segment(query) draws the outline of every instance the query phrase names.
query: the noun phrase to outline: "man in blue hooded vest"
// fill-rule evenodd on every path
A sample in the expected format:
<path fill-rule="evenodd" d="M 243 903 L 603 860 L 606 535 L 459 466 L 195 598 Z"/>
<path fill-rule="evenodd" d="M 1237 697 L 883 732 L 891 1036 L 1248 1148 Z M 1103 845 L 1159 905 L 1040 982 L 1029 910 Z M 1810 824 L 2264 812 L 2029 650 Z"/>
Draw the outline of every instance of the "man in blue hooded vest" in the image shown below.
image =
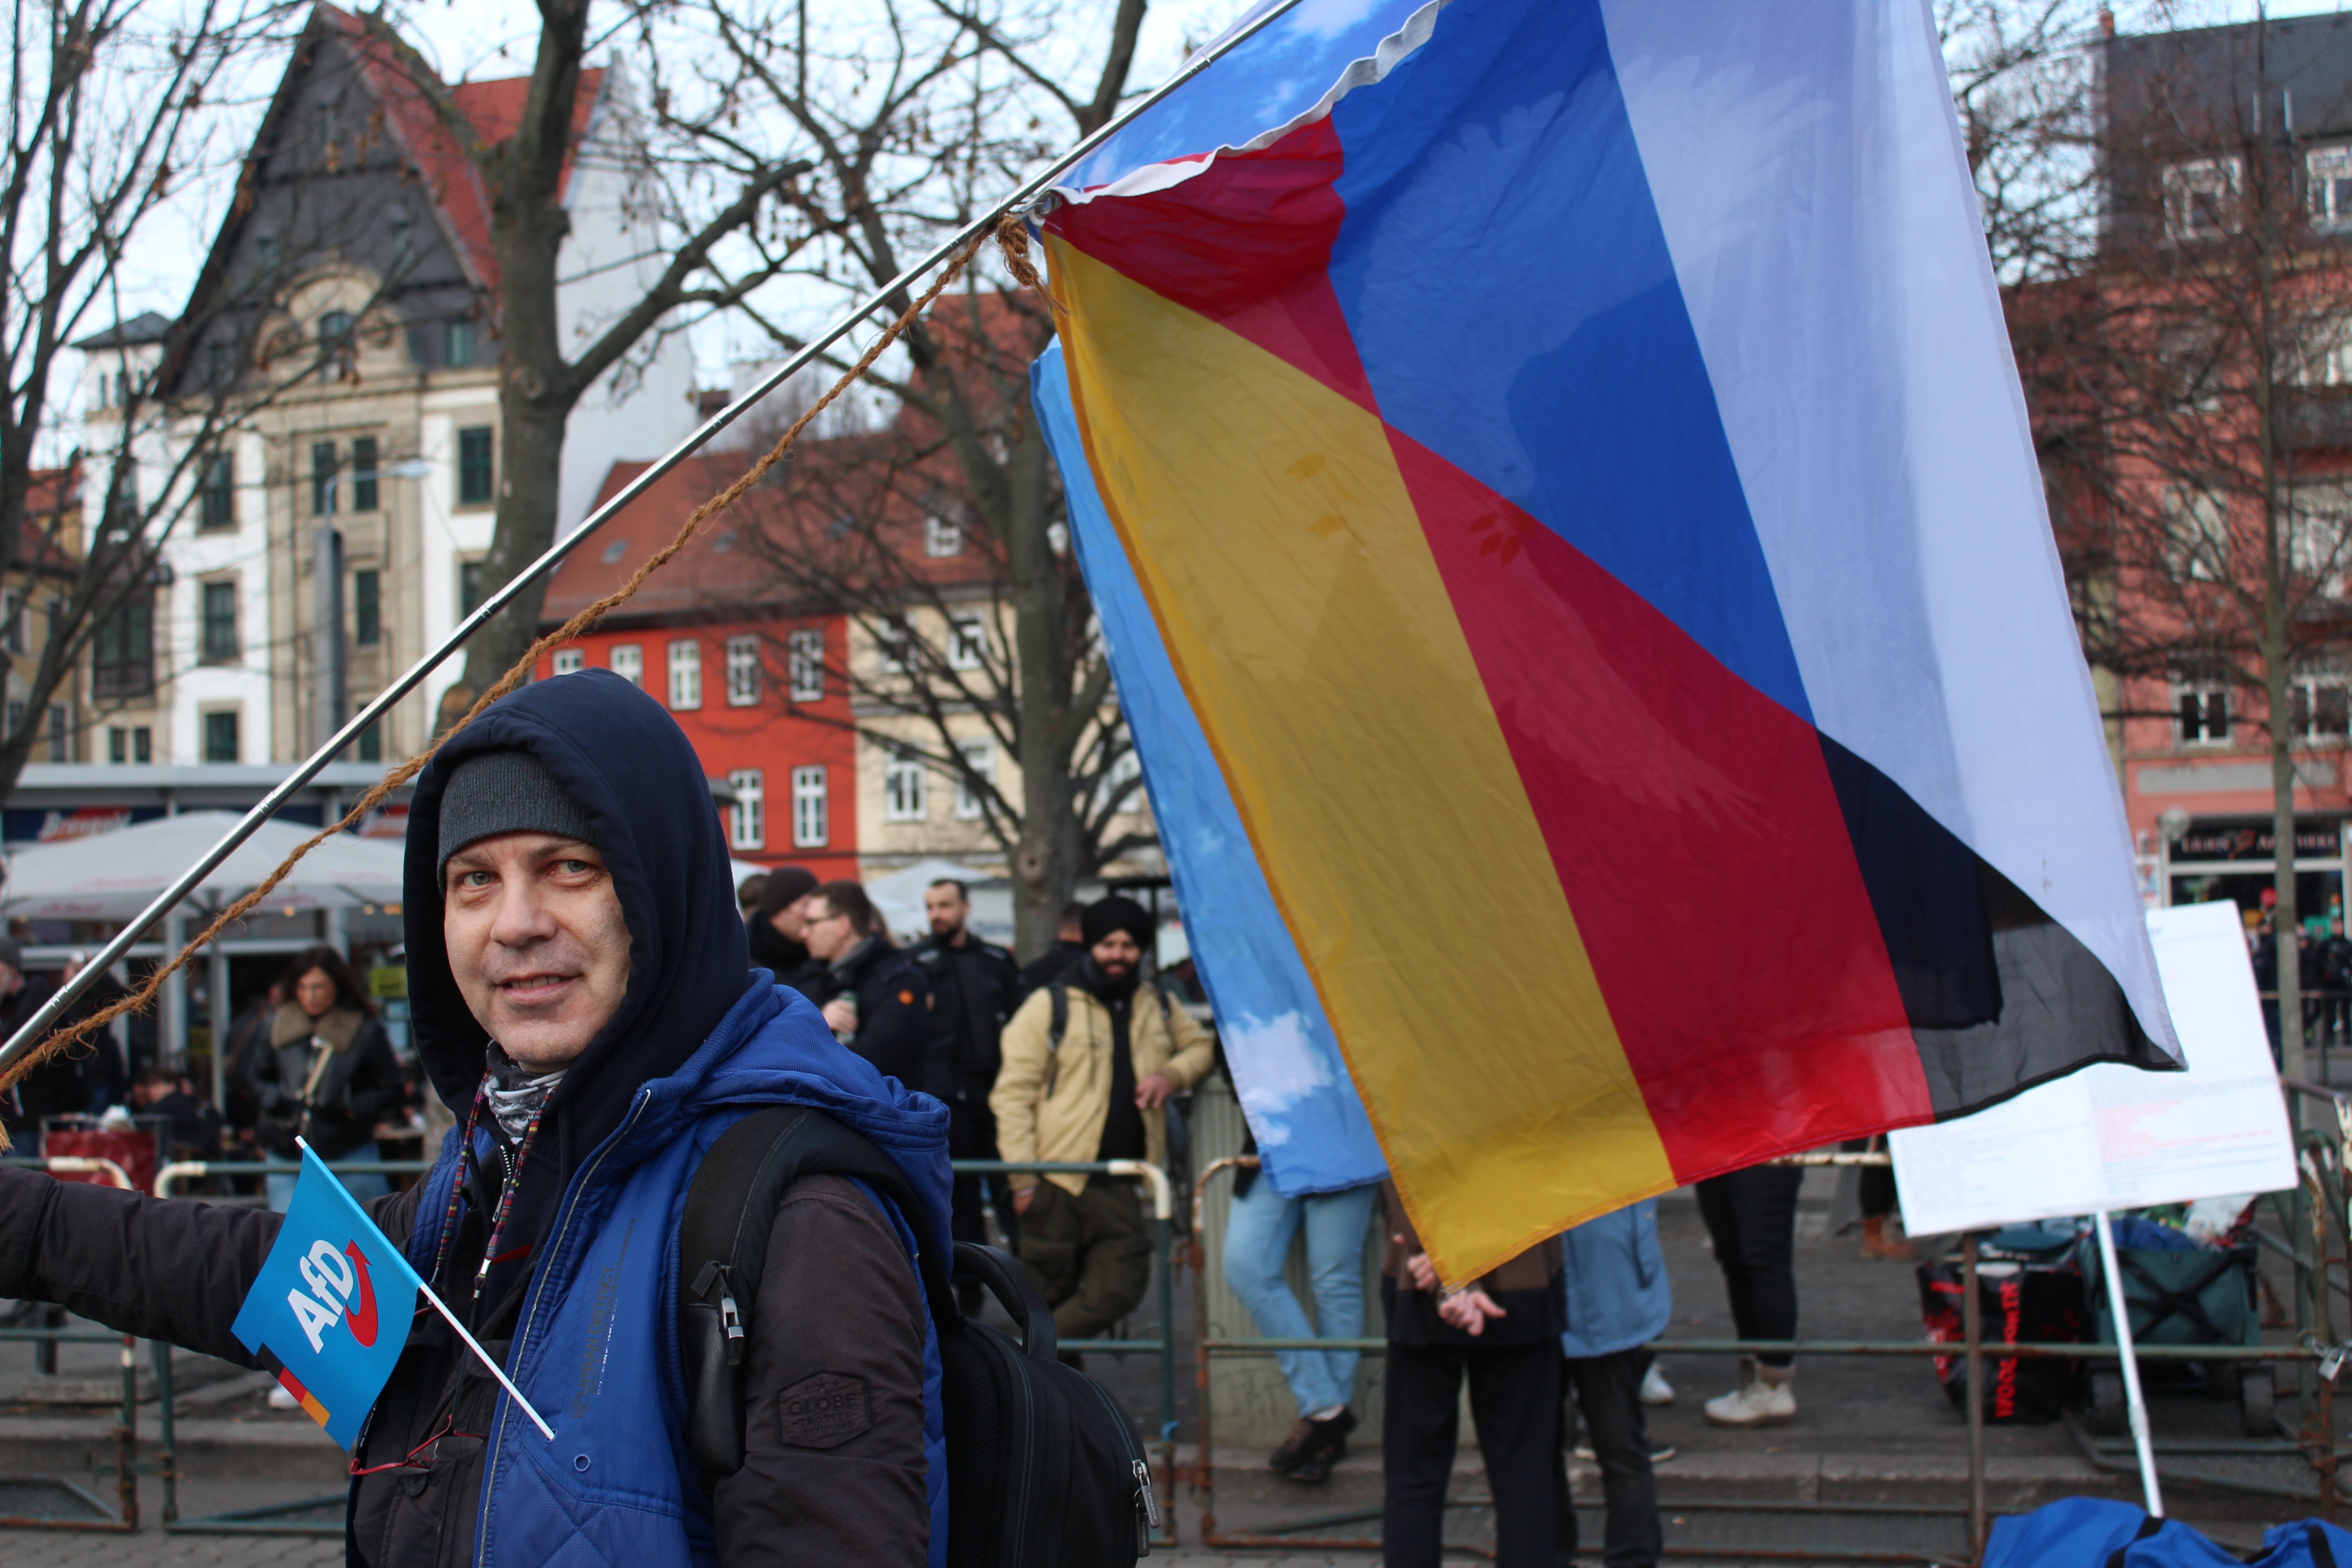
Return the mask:
<path fill-rule="evenodd" d="M 724 845 L 692 747 L 657 702 L 608 671 L 583 671 L 523 689 L 457 735 L 420 777 L 410 812 L 404 913 L 416 1046 L 436 1089 L 462 1119 L 423 1184 L 370 1205 L 379 1222 L 555 1428 L 547 1442 L 430 1311 L 421 1314 L 353 1456 L 349 1559 L 368 1568 L 536 1568 L 546 1563 L 936 1568 L 944 1559 L 947 1496 L 938 1344 L 916 1267 L 918 1245 L 945 1245 L 950 1186 L 946 1110 L 840 1047 L 809 1003 L 750 968 Z M 866 1137 L 898 1166 L 923 1212 L 905 1215 L 844 1176 L 805 1175 L 788 1190 L 771 1232 L 768 1268 L 746 1328 L 743 1467 L 730 1476 L 703 1476 L 682 1437 L 687 1407 L 677 1330 L 676 1235 L 691 1178 L 712 1142 L 749 1112 L 781 1103 L 817 1108 Z M 251 1364 L 228 1328 L 276 1234 L 278 1215 L 58 1184 L 36 1173 L 0 1170 L 0 1295 L 54 1300 L 110 1326 Z"/>

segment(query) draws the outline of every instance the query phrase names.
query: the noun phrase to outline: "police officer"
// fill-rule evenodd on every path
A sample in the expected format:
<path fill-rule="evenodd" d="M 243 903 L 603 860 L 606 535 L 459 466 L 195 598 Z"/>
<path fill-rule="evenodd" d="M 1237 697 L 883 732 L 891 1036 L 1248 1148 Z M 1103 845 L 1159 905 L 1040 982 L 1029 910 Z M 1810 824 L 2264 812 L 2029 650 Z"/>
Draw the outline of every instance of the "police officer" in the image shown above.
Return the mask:
<path fill-rule="evenodd" d="M 1001 1063 L 1000 1032 L 1026 991 L 1013 954 L 969 930 L 970 891 L 961 879 L 945 879 L 929 883 L 924 900 L 932 934 L 910 952 L 928 978 L 932 1003 L 933 1041 L 929 1088 L 951 1108 L 950 1152 L 955 1158 L 990 1160 L 998 1158 L 995 1121 L 987 1101 Z M 982 1186 L 986 1184 L 1010 1247 L 1016 1224 L 1003 1178 L 957 1177 L 951 1207 L 955 1238 L 985 1244 Z"/>

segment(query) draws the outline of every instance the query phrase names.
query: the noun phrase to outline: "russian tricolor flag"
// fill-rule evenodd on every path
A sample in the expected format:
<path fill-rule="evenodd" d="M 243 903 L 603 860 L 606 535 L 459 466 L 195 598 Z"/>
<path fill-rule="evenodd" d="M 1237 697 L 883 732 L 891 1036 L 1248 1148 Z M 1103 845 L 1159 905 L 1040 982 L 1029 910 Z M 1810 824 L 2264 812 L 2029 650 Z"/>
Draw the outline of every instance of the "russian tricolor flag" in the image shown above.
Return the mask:
<path fill-rule="evenodd" d="M 2174 1065 L 2118 793 L 2047 525 L 2040 479 L 1930 16 L 1922 0 L 1306 0 L 1083 164 L 1042 224 L 1064 329 L 1035 390 L 1072 493 L 1072 521 L 1238 1083 L 1278 1188 L 1315 1191 L 1391 1170 L 1449 1277 L 1461 1278 L 1583 1218 L 1690 1180 L 1841 1138 L 1963 1113 L 2094 1060 Z"/>

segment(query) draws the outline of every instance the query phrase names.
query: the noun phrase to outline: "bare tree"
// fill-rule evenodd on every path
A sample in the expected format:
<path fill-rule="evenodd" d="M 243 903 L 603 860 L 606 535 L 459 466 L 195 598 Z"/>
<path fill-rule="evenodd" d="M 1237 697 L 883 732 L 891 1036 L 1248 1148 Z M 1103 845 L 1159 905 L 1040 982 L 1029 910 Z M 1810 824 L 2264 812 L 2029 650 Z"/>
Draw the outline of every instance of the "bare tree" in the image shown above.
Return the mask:
<path fill-rule="evenodd" d="M 813 241 L 794 277 L 848 294 L 887 282 L 911 257 L 982 212 L 1041 155 L 1107 121 L 1126 94 L 1146 0 L 1113 0 L 1079 16 L 1035 0 L 883 0 L 875 25 L 848 38 L 814 27 L 806 0 L 767 0 L 747 10 L 705 0 L 704 25 L 736 68 L 746 114 L 780 117 L 793 128 L 812 174 L 787 193 L 798 232 Z M 1020 799 L 995 794 L 990 822 L 1011 849 L 1018 944 L 1042 948 L 1076 881 L 1104 860 L 1101 782 L 1124 751 L 1110 680 L 1067 542 L 1060 485 L 1027 399 L 1027 365 L 1052 336 L 1044 305 L 977 276 L 952 309 L 945 304 L 907 334 L 904 357 L 886 361 L 871 379 L 909 411 L 914 452 L 893 462 L 950 501 L 989 556 L 992 602 L 1003 605 L 1002 666 L 991 692 L 964 691 L 955 680 L 917 680 L 904 696 L 920 709 L 979 703 L 1020 765 Z M 866 620 L 890 613 L 880 595 L 890 575 L 864 569 L 844 601 Z M 800 346 L 787 321 L 753 300 L 752 314 L 784 348 Z M 900 584 L 918 609 L 929 590 L 919 574 Z"/>
<path fill-rule="evenodd" d="M 2087 650 L 2118 676 L 2116 718 L 2175 721 L 2189 737 L 2225 742 L 2251 731 L 2267 750 L 2273 797 L 2280 1026 L 2285 1070 L 2300 1074 L 2303 1059 L 2294 861 L 2295 756 L 2319 717 L 2302 681 L 2352 637 L 2345 579 L 2352 558 L 2352 168 L 2340 219 L 2328 179 L 2310 174 L 2290 113 L 2308 127 L 2341 118 L 2352 104 L 2291 103 L 2271 78 L 2269 23 L 2235 34 L 2167 35 L 2113 55 L 2099 158 L 2107 200 L 2095 253 L 2077 275 L 2019 291 L 2011 310 Z"/>
<path fill-rule="evenodd" d="M 160 245 L 182 189 L 228 168 L 245 106 L 234 100 L 242 68 L 258 49 L 281 46 L 300 21 L 301 10 L 268 0 L 205 0 L 192 8 L 161 9 L 143 0 L 47 0 L 11 11 L 9 135 L 0 171 L 0 257 L 6 268 L 0 334 L 7 395 L 0 415 L 0 577 L 29 572 L 47 585 L 37 647 L 24 634 L 31 595 L 20 595 L 0 627 L 0 683 L 13 684 L 23 715 L 0 731 L 0 797 L 5 797 L 36 744 L 45 714 L 96 638 L 131 639 L 152 655 L 144 612 L 161 546 L 184 519 L 206 504 L 201 479 L 223 437 L 259 406 L 320 372 L 321 356 L 260 340 L 263 319 L 219 290 L 171 323 L 152 316 L 147 332 L 124 328 L 127 265 L 142 247 Z M 116 437 L 105 450 L 64 452 L 68 350 L 91 344 Z M 102 477 L 94 508 L 58 478 L 36 510 L 34 478 L 45 450 L 68 475 Z M 243 300 L 271 299 L 284 276 L 241 279 Z M 198 341 L 217 346 L 198 363 Z"/>
<path fill-rule="evenodd" d="M 380 12 L 365 18 L 371 36 L 391 50 L 483 184 L 490 207 L 490 235 L 499 267 L 493 323 L 501 362 L 501 468 L 493 539 L 484 564 L 484 593 L 500 588 L 554 542 L 564 428 L 575 405 L 602 377 L 627 374 L 629 355 L 658 334 L 685 330 L 678 313 L 726 310 L 783 272 L 809 239 L 789 223 L 791 185 L 810 169 L 806 161 L 761 145 L 738 82 L 693 70 L 683 90 L 662 70 L 670 5 L 656 0 L 622 6 L 612 33 L 592 35 L 590 0 L 540 0 L 537 51 L 522 110 L 510 134 L 492 141 L 475 126 L 437 73 Z M 649 112 L 637 117 L 627 141 L 645 256 L 660 259 L 652 280 L 635 300 L 596 322 L 584 342 L 567 343 L 559 324 L 558 264 L 572 222 L 562 198 L 567 158 L 573 153 L 583 68 L 603 43 L 625 41 L 634 66 L 654 79 Z M 496 681 L 530 647 L 544 591 L 536 582 L 468 644 L 464 676 L 443 701 L 445 722 Z"/>

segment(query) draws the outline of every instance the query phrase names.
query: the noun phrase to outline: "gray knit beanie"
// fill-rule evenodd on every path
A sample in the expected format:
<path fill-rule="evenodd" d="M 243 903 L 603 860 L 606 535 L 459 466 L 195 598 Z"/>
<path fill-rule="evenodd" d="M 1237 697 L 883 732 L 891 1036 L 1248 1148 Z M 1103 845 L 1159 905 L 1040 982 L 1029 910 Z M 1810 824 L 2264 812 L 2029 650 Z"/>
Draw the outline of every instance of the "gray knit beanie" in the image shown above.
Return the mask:
<path fill-rule="evenodd" d="M 486 751 L 464 761 L 452 771 L 440 800 L 437 871 L 446 875 L 446 862 L 454 853 L 482 838 L 514 831 L 541 832 L 594 844 L 597 838 L 588 817 L 533 752 L 519 749 Z"/>

